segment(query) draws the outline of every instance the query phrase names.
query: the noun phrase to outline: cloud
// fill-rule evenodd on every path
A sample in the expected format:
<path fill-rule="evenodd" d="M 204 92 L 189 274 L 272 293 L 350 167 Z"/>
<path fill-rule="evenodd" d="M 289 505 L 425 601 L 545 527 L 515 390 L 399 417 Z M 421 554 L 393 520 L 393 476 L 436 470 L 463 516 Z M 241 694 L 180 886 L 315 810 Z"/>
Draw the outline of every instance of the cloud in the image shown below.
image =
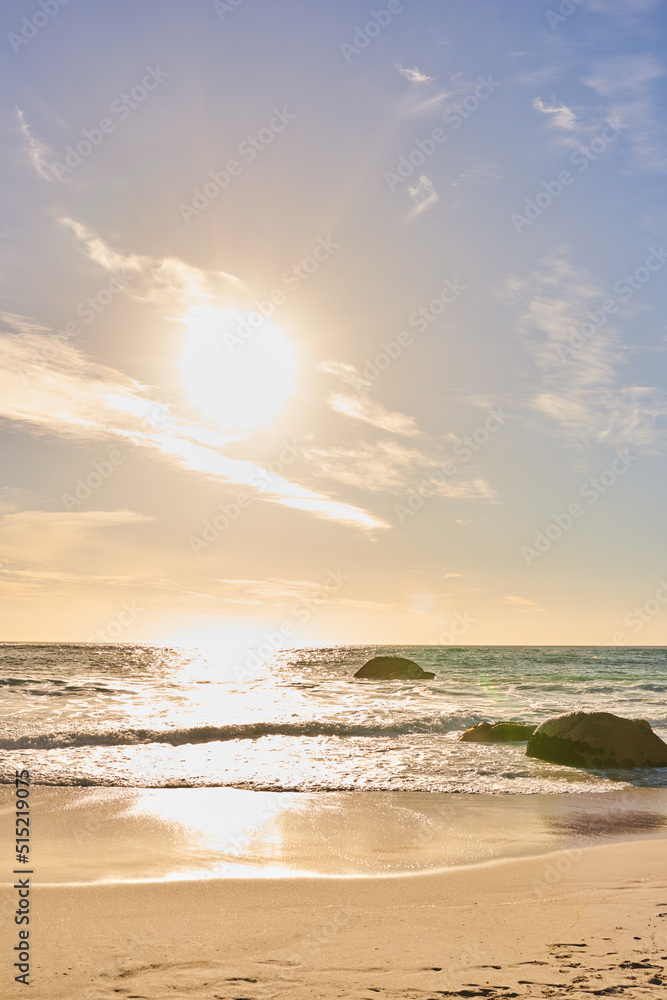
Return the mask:
<path fill-rule="evenodd" d="M 608 115 L 625 126 L 633 148 L 635 164 L 638 168 L 663 172 L 667 171 L 667 132 L 661 111 L 658 107 L 655 94 L 655 84 L 667 74 L 667 70 L 653 55 L 616 56 L 595 62 L 590 72 L 583 82 L 601 96 L 609 100 Z"/>
<path fill-rule="evenodd" d="M 448 462 L 454 467 L 463 460 L 455 456 L 445 457 L 427 454 L 402 442 L 383 439 L 375 442 L 358 442 L 323 448 L 310 445 L 304 448 L 304 456 L 320 477 L 372 492 L 404 493 L 425 482 Z M 329 404 L 339 413 L 362 421 L 386 433 L 412 438 L 422 436 L 414 418 L 399 412 L 391 412 L 369 398 L 367 391 L 363 388 L 355 395 L 339 393 L 329 397 Z M 458 499 L 495 500 L 498 495 L 484 479 L 458 480 L 454 482 L 444 481 L 433 483 L 432 487 L 436 495 Z M 348 384 L 357 386 L 360 381 L 367 387 L 371 384 L 361 379 L 355 367 L 339 362 L 328 362 L 319 366 L 319 370 L 336 375 Z M 460 440 L 453 434 L 448 437 L 452 444 Z"/>
<path fill-rule="evenodd" d="M 547 105 L 539 96 L 533 100 L 533 107 L 537 110 L 543 113 L 553 115 L 553 122 L 556 127 L 568 130 L 576 130 L 577 126 L 577 117 L 575 111 L 562 104 L 556 104 L 554 97 L 551 105 Z"/>
<path fill-rule="evenodd" d="M 114 249 L 98 235 L 76 220 L 63 216 L 58 221 L 71 231 L 88 259 L 106 272 L 114 275 L 131 273 L 133 279 L 126 289 L 126 294 L 136 301 L 157 305 L 179 316 L 189 308 L 210 301 L 214 296 L 219 302 L 221 297 L 236 295 L 246 289 L 244 283 L 234 275 L 224 272 L 208 272 L 192 266 L 177 258 L 157 258 L 131 253 L 125 254 Z"/>
<path fill-rule="evenodd" d="M 529 87 L 532 89 L 543 85 L 548 81 L 553 81 L 560 80 L 566 68 L 563 62 L 555 62 L 550 64 L 540 66 L 540 68 L 523 74 L 517 77 L 517 83 L 522 86 Z"/>
<path fill-rule="evenodd" d="M 632 93 L 642 96 L 646 91 L 646 85 L 665 76 L 667 71 L 653 56 L 645 55 L 634 56 L 615 56 L 596 62 L 592 72 L 584 82 L 598 93 L 604 96 L 622 95 Z"/>
<path fill-rule="evenodd" d="M 609 299 L 609 292 L 595 284 L 584 269 L 573 267 L 562 253 L 545 259 L 528 280 L 507 279 L 507 295 L 522 307 L 517 328 L 534 365 L 528 377 L 529 408 L 543 416 L 560 434 L 581 445 L 604 444 L 614 448 L 631 447 L 648 454 L 656 453 L 665 443 L 664 419 L 667 414 L 667 397 L 656 388 L 621 383 L 621 376 L 626 354 L 621 347 L 618 329 L 608 317 L 598 327 L 590 321 L 589 310 L 598 311 L 603 300 Z"/>
<path fill-rule="evenodd" d="M 397 495 L 406 493 L 425 482 L 450 459 L 427 455 L 415 448 L 390 440 L 381 440 L 375 443 L 365 442 L 331 447 L 327 449 L 312 447 L 305 449 L 306 455 L 321 477 L 372 492 L 384 492 Z M 454 476 L 453 481 L 433 482 L 434 494 L 443 497 L 472 500 L 495 500 L 497 495 L 491 486 L 483 479 L 465 480 Z"/>
<path fill-rule="evenodd" d="M 545 613 L 547 610 L 539 606 L 537 602 L 520 597 L 518 596 L 510 595 L 503 598 L 504 602 L 512 606 L 517 610 L 523 613 Z"/>
<path fill-rule="evenodd" d="M 49 434 L 82 442 L 114 438 L 147 450 L 156 458 L 168 461 L 209 477 L 241 485 L 270 502 L 310 512 L 320 517 L 364 528 L 385 527 L 385 523 L 364 511 L 274 475 L 267 476 L 266 470 L 252 462 L 228 458 L 221 450 L 240 435 L 224 435 L 208 427 L 181 420 L 151 396 L 146 387 L 110 368 L 93 364 L 74 347 L 41 333 L 0 334 L 0 418 L 15 426 L 24 425 L 36 434 Z"/>
<path fill-rule="evenodd" d="M 372 383 L 360 375 L 353 365 L 336 361 L 319 364 L 318 370 L 337 377 L 346 384 L 358 389 L 357 395 L 334 393 L 328 398 L 328 403 L 334 411 L 342 415 L 361 421 L 386 432 L 409 437 L 418 437 L 421 433 L 413 417 L 394 411 L 388 411 L 380 404 L 372 400 L 365 390 L 371 387 Z"/>
<path fill-rule="evenodd" d="M 93 511 L 77 513 L 25 510 L 0 516 L 0 549 L 4 556 L 1 581 L 2 592 L 5 599 L 35 592 L 45 592 L 55 595 L 62 593 L 63 588 L 83 589 L 96 585 L 122 587 L 137 577 L 137 571 L 132 561 L 132 549 L 136 550 L 136 538 L 126 533 L 137 525 L 143 525 L 153 519 L 132 511 Z M 120 564 L 122 570 L 114 572 Z"/>
<path fill-rule="evenodd" d="M 329 399 L 329 404 L 336 412 L 369 424 L 381 430 L 403 436 L 417 437 L 421 433 L 415 422 L 414 418 L 401 413 L 388 411 L 378 403 L 373 401 L 363 394 L 352 396 L 340 394 L 333 394 Z"/>
<path fill-rule="evenodd" d="M 414 83 L 423 83 L 432 82 L 435 78 L 426 75 L 416 68 L 405 68 L 399 65 L 397 65 L 398 72 L 411 82 Z"/>
<path fill-rule="evenodd" d="M 333 374 L 346 384 L 350 385 L 356 388 L 370 387 L 372 383 L 360 375 L 355 367 L 349 364 L 336 361 L 327 361 L 316 366 L 317 370 L 329 374 Z"/>
<path fill-rule="evenodd" d="M 265 580 L 249 579 L 218 579 L 214 582 L 220 586 L 221 592 L 220 600 L 225 603 L 256 605 L 265 607 L 269 604 L 273 607 L 288 607 L 301 600 L 306 599 L 321 590 L 321 581 L 302 580 L 296 581 L 277 578 L 270 578 Z"/>
<path fill-rule="evenodd" d="M 22 488 L 8 487 L 0 488 L 0 514 L 14 512 L 26 507 L 27 503 L 32 502 L 33 498 L 31 491 Z"/>
<path fill-rule="evenodd" d="M 54 175 L 46 161 L 46 157 L 52 155 L 49 147 L 32 135 L 23 113 L 18 107 L 15 108 L 19 123 L 19 127 L 24 139 L 29 162 L 38 175 L 44 179 L 49 180 L 54 180 Z"/>
<path fill-rule="evenodd" d="M 466 170 L 459 173 L 451 182 L 451 186 L 458 186 L 464 183 L 469 183 L 484 184 L 492 180 L 500 179 L 501 175 L 499 168 L 494 164 L 482 161 L 480 158 L 476 158 L 478 162 L 474 163 Z"/>
<path fill-rule="evenodd" d="M 406 189 L 415 204 L 413 211 L 414 216 L 421 214 L 429 205 L 433 204 L 439 200 L 439 196 L 434 189 L 432 181 L 425 175 L 421 175 L 416 184 Z"/>
<path fill-rule="evenodd" d="M 557 102 L 554 96 L 549 103 L 538 97 L 533 100 L 533 108 L 543 114 L 548 116 L 548 126 L 554 135 L 553 145 L 559 147 L 576 148 L 592 133 L 598 132 L 604 123 L 604 112 L 600 110 L 595 111 L 584 106 L 569 106 Z"/>
<path fill-rule="evenodd" d="M 437 113 L 442 116 L 451 110 L 457 111 L 457 106 L 468 97 L 473 96 L 480 83 L 480 77 L 472 78 L 465 77 L 462 72 L 450 74 L 447 83 L 447 89 L 436 89 L 430 86 L 424 91 L 421 84 L 432 84 L 436 78 L 426 76 L 417 67 L 407 68 L 397 65 L 398 72 L 411 82 L 419 86 L 407 88 L 397 107 L 397 118 L 402 119 Z"/>

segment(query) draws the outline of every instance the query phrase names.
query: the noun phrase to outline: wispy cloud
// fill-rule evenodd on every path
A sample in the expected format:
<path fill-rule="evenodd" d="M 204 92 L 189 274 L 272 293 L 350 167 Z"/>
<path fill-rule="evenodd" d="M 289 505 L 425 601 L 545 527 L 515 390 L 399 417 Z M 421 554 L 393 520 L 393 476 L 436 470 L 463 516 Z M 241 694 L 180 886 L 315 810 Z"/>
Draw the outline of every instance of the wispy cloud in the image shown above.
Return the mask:
<path fill-rule="evenodd" d="M 368 380 L 362 377 L 354 366 L 338 361 L 326 361 L 317 365 L 317 370 L 325 373 L 334 375 L 346 384 L 353 386 L 356 388 L 370 387 L 372 383 Z"/>
<path fill-rule="evenodd" d="M 407 68 L 397 65 L 398 72 L 411 82 L 414 83 L 425 83 L 432 82 L 435 78 L 422 73 L 417 67 Z"/>
<path fill-rule="evenodd" d="M 269 578 L 265 580 L 249 579 L 215 579 L 220 595 L 219 600 L 226 603 L 255 605 L 265 607 L 270 604 L 274 608 L 292 606 L 294 603 L 309 597 L 321 589 L 321 581 L 301 580 L 289 580 L 278 578 Z"/>
<path fill-rule="evenodd" d="M 609 101 L 608 115 L 625 126 L 634 150 L 635 165 L 640 168 L 664 172 L 667 168 L 667 129 L 664 123 L 664 117 L 658 109 L 655 96 L 655 84 L 667 74 L 663 65 L 651 54 L 626 56 L 616 56 L 595 62 L 584 82 L 598 94 Z"/>
<path fill-rule="evenodd" d="M 479 86 L 480 78 L 468 78 L 461 72 L 450 75 L 444 88 L 438 85 L 430 86 L 435 83 L 435 78 L 428 76 L 415 67 L 406 68 L 396 65 L 398 72 L 413 84 L 417 85 L 407 89 L 397 108 L 397 116 L 401 119 L 420 117 L 434 113 L 443 114 L 450 110 L 455 110 L 456 105 L 475 93 L 475 89 Z"/>
<path fill-rule="evenodd" d="M 353 387 L 357 390 L 356 394 L 344 393 L 334 393 L 329 396 L 328 403 L 335 412 L 370 425 L 386 432 L 401 436 L 414 437 L 422 434 L 414 418 L 398 411 L 389 411 L 379 403 L 371 399 L 368 391 L 373 383 L 361 376 L 357 369 L 352 365 L 336 361 L 330 361 L 319 364 L 317 370 L 334 375 L 346 384 Z"/>
<path fill-rule="evenodd" d="M 361 394 L 354 396 L 339 394 L 333 394 L 329 400 L 329 404 L 335 411 L 344 415 L 369 424 L 379 429 L 399 435 L 412 437 L 420 435 L 420 431 L 416 424 L 414 418 L 398 412 L 391 412 L 387 410 L 380 404 L 372 400 L 367 395 Z"/>
<path fill-rule="evenodd" d="M 44 179 L 49 180 L 54 180 L 54 175 L 49 166 L 46 158 L 52 154 L 49 147 L 33 136 L 27 123 L 24 114 L 22 110 L 16 107 L 16 112 L 19 123 L 20 130 L 23 136 L 29 162 L 38 175 Z"/>
<path fill-rule="evenodd" d="M 510 595 L 503 597 L 503 602 L 510 605 L 523 612 L 544 612 L 547 610 L 539 606 L 537 602 L 514 595 Z"/>
<path fill-rule="evenodd" d="M 33 433 L 55 435 L 84 442 L 114 437 L 151 452 L 156 458 L 172 462 L 200 474 L 241 485 L 270 502 L 307 511 L 321 517 L 364 528 L 384 527 L 385 523 L 362 510 L 277 476 L 268 476 L 268 485 L 260 489 L 253 483 L 267 480 L 266 471 L 252 462 L 229 458 L 223 452 L 224 447 L 240 435 L 224 435 L 208 427 L 179 419 L 166 407 L 167 418 L 156 425 L 152 417 L 159 404 L 143 385 L 110 368 L 92 364 L 75 348 L 45 335 L 31 332 L 27 334 L 6 333 L 0 336 L 0 419 L 30 428 Z"/>
<path fill-rule="evenodd" d="M 131 534 L 134 526 L 143 526 L 152 519 L 134 511 L 96 511 L 67 513 L 36 510 L 22 510 L 0 516 L 0 548 L 5 558 L 0 577 L 0 590 L 5 598 L 38 592 L 61 596 L 64 590 L 98 587 L 122 587 L 139 576 L 130 559 L 130 548 L 136 545 L 136 537 Z M 121 544 L 127 549 L 129 571 L 116 572 Z"/>
<path fill-rule="evenodd" d="M 392 440 L 380 440 L 376 442 L 362 442 L 325 448 L 310 447 L 306 449 L 307 457 L 323 478 L 371 492 L 384 492 L 396 495 L 408 492 L 429 479 L 429 475 L 442 467 L 449 457 L 428 455 L 417 449 Z M 469 479 L 459 478 L 458 474 L 454 474 L 451 480 L 437 481 L 433 484 L 434 493 L 443 497 L 472 500 L 494 500 L 497 496 L 495 491 L 483 478 Z"/>
<path fill-rule="evenodd" d="M 481 184 L 485 184 L 492 180 L 500 179 L 501 175 L 499 168 L 494 164 L 476 158 L 478 162 L 472 162 L 468 169 L 459 173 L 451 182 L 451 186 L 458 186 L 465 183 Z"/>
<path fill-rule="evenodd" d="M 425 175 L 421 175 L 416 184 L 408 188 L 407 191 L 414 203 L 413 216 L 419 215 L 427 208 L 439 200 L 439 196 L 435 190 L 432 181 Z"/>
<path fill-rule="evenodd" d="M 25 508 L 27 503 L 33 500 L 33 494 L 28 490 L 22 488 L 10 487 L 5 487 L 0 489 L 0 514 L 15 512 Z"/>
<path fill-rule="evenodd" d="M 653 56 L 647 55 L 613 56 L 596 62 L 591 73 L 584 82 L 598 93 L 605 96 L 633 93 L 637 95 L 644 95 L 647 86 L 666 75 L 666 70 Z"/>
<path fill-rule="evenodd" d="M 319 477 L 371 492 L 385 492 L 398 495 L 418 486 L 448 462 L 455 467 L 463 460 L 454 453 L 450 455 L 430 454 L 402 442 L 384 438 L 374 442 L 360 441 L 323 448 L 311 445 L 304 448 L 304 455 Z M 399 412 L 388 411 L 369 397 L 370 382 L 362 379 L 354 366 L 337 361 L 321 364 L 318 369 L 334 375 L 358 389 L 356 394 L 333 394 L 329 399 L 330 405 L 339 413 L 362 421 L 386 433 L 391 433 L 400 438 L 423 436 L 414 418 Z M 483 478 L 463 479 L 456 475 L 451 481 L 438 476 L 433 488 L 435 494 L 445 497 L 478 500 L 495 500 L 498 494 Z M 453 443 L 459 442 L 453 433 L 448 439 Z"/>
<path fill-rule="evenodd" d="M 549 103 L 540 97 L 536 97 L 533 102 L 533 108 L 548 117 L 548 126 L 552 134 L 552 144 L 557 147 L 576 148 L 590 135 L 597 132 L 604 125 L 604 112 L 599 109 L 593 109 L 583 106 L 569 106 L 558 102 L 554 96 Z"/>
<path fill-rule="evenodd" d="M 71 231 L 87 258 L 109 274 L 128 273 L 133 274 L 133 282 L 127 286 L 126 294 L 134 300 L 157 305 L 164 309 L 181 314 L 187 309 L 211 300 L 215 296 L 219 300 L 221 294 L 230 296 L 246 290 L 244 283 L 234 275 L 224 272 L 205 271 L 174 257 L 156 258 L 133 253 L 123 253 L 111 247 L 107 241 L 81 223 L 64 215 L 58 221 Z"/>
<path fill-rule="evenodd" d="M 580 444 L 603 443 L 615 448 L 623 446 L 654 454 L 665 442 L 664 418 L 667 414 L 667 399 L 661 391 L 652 387 L 623 384 L 620 377 L 626 357 L 621 347 L 618 329 L 608 318 L 598 329 L 591 324 L 586 312 L 599 306 L 602 300 L 609 297 L 608 291 L 597 285 L 584 269 L 574 267 L 563 253 L 543 260 L 540 267 L 527 280 L 507 279 L 506 294 L 520 305 L 519 330 L 535 367 L 528 377 L 529 407 L 543 416 L 564 435 Z M 587 320 L 589 335 L 581 335 L 580 329 Z"/>

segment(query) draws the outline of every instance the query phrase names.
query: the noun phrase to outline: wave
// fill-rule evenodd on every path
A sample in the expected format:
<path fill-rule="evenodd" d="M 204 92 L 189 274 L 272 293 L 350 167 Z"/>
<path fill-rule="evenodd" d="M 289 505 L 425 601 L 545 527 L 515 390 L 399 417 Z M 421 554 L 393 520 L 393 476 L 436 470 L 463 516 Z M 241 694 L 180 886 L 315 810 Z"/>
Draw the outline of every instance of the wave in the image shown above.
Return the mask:
<path fill-rule="evenodd" d="M 11 687 L 18 686 L 26 686 L 32 684 L 36 685 L 44 683 L 49 683 L 59 685 L 65 685 L 69 682 L 63 680 L 53 679 L 22 678 L 12 677 L 8 677 L 4 678 L 0 678 L 0 686 L 7 686 Z"/>
<path fill-rule="evenodd" d="M 85 680 L 79 683 L 72 680 L 66 680 L 54 678 L 27 678 L 7 677 L 0 679 L 0 687 L 19 688 L 30 695 L 60 697 L 68 697 L 78 694 L 88 695 L 92 692 L 115 695 L 133 693 L 130 689 L 113 687 L 105 683 Z M 52 685 L 55 689 L 49 691 L 48 687 Z"/>
<path fill-rule="evenodd" d="M 468 728 L 481 720 L 480 716 L 443 716 L 419 718 L 393 724 L 326 722 L 312 722 L 278 723 L 262 722 L 218 727 L 208 726 L 166 730 L 128 729 L 86 732 L 53 733 L 37 735 L 27 735 L 11 738 L 0 738 L 0 750 L 43 749 L 65 749 L 90 746 L 135 746 L 153 744 L 164 744 L 175 746 L 237 740 L 253 740 L 274 736 L 297 737 L 377 737 L 428 734 L 442 735 Z"/>

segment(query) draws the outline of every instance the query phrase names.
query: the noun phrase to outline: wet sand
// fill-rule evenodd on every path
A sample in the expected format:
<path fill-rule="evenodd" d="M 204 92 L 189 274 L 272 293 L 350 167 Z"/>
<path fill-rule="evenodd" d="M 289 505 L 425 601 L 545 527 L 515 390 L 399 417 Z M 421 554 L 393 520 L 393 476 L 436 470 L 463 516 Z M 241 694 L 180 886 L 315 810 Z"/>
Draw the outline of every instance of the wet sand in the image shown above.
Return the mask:
<path fill-rule="evenodd" d="M 33 787 L 34 815 L 30 995 L 41 1000 L 92 998 L 223 998 L 227 1000 L 264 1000 L 271 997 L 316 998 L 426 998 L 446 996 L 587 997 L 594 995 L 664 998 L 667 987 L 667 841 L 664 837 L 665 797 L 662 790 L 633 790 L 620 796 L 469 797 L 425 796 L 417 801 L 399 793 L 363 793 L 320 802 L 302 797 L 260 817 L 271 800 L 245 792 L 244 819 L 239 796 L 218 794 L 219 814 L 209 812 L 184 823 L 183 804 L 191 809 L 196 797 L 130 790 L 44 789 Z M 6 863 L 0 893 L 3 962 L 0 971 L 0 995 L 22 995 L 11 970 L 16 898 Z M 183 860 L 183 830 L 203 834 Z M 2 842 L 8 843 L 9 799 L 2 795 Z M 448 845 L 446 831 L 458 826 L 460 837 Z M 236 820 L 227 815 L 236 797 Z"/>

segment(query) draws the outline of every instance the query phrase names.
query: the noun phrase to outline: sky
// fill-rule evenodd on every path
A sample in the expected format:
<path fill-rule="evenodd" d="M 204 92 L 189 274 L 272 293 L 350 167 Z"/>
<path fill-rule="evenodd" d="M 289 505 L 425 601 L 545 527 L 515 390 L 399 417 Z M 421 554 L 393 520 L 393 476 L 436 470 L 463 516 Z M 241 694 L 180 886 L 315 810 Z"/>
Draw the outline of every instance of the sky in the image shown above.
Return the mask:
<path fill-rule="evenodd" d="M 367 0 L 191 0 L 18 0 L 2 6 L 0 236 L 0 640 L 260 644 L 267 651 L 307 644 L 516 644 L 667 645 L 666 479 L 667 73 L 665 0 Z"/>

